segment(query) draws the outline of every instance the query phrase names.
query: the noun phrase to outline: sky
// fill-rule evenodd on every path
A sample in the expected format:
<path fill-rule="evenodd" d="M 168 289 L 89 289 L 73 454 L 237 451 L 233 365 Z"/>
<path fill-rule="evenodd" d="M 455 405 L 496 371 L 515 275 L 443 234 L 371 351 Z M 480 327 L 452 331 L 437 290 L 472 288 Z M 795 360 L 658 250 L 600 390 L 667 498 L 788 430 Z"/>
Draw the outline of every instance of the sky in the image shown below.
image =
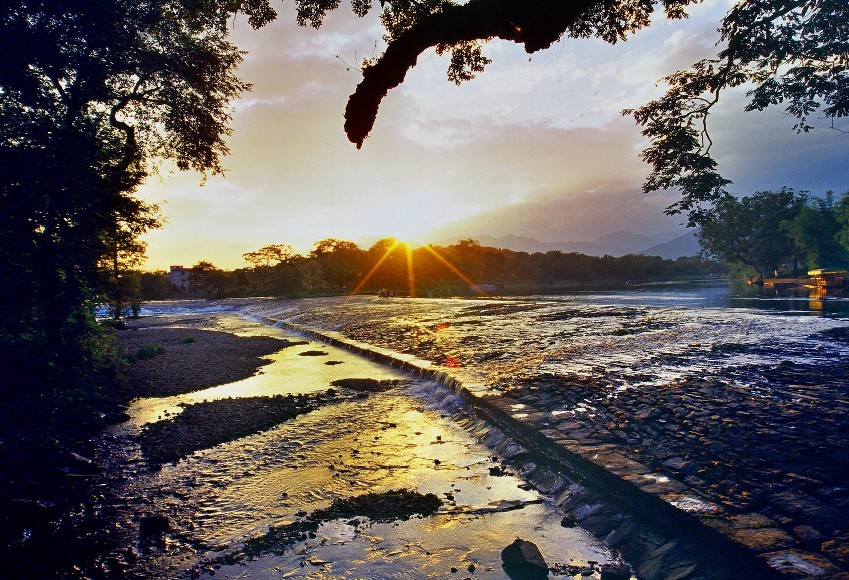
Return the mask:
<path fill-rule="evenodd" d="M 563 39 L 545 51 L 529 55 L 518 44 L 490 41 L 484 52 L 493 61 L 479 77 L 458 87 L 447 80 L 448 57 L 426 52 L 404 82 L 383 100 L 375 127 L 360 151 L 347 140 L 343 130 L 343 108 L 361 78 L 357 63 L 382 51 L 377 10 L 362 20 L 351 13 L 349 1 L 327 17 L 321 29 L 297 27 L 291 3 L 274 3 L 279 15 L 275 23 L 255 32 L 242 17 L 234 20 L 231 40 L 247 53 L 238 75 L 254 87 L 234 104 L 230 153 L 224 160 L 227 173 L 204 180 L 198 173 L 173 171 L 166 164 L 140 188 L 140 197 L 160 205 L 166 225 L 147 235 L 149 270 L 207 260 L 226 270 L 246 266 L 242 254 L 269 244 L 286 243 L 305 255 L 316 241 L 330 237 L 354 241 L 365 249 L 380 238 L 393 237 L 416 244 L 481 236 L 525 235 L 545 242 L 588 241 L 616 231 L 650 235 L 669 231 L 669 238 L 684 231 L 683 216 L 664 216 L 663 209 L 678 199 L 675 192 L 643 194 L 640 187 L 650 169 L 637 156 L 647 144 L 632 118 L 620 116 L 621 109 L 636 107 L 663 93 L 662 77 L 716 53 L 717 24 L 732 3 L 727 0 L 710 0 L 690 8 L 687 21 L 668 21 L 661 15 L 625 43 L 609 45 L 600 40 Z M 828 129 L 825 120 L 813 133 L 798 135 L 792 130 L 794 120 L 779 110 L 744 114 L 745 94 L 725 93 L 712 120 L 713 150 L 723 175 L 734 182 L 730 190 L 740 195 L 785 186 L 817 192 L 849 190 L 848 135 Z"/>

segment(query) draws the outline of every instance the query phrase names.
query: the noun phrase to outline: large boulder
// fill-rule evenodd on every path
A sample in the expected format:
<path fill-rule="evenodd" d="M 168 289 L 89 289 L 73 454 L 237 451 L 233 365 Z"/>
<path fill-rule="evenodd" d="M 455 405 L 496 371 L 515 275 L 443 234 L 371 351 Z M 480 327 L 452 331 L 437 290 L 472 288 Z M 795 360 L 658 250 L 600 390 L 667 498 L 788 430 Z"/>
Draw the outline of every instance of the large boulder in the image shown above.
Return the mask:
<path fill-rule="evenodd" d="M 503 567 L 508 576 L 517 580 L 522 579 L 534 580 L 548 577 L 548 567 L 537 546 L 532 542 L 518 538 L 501 552 Z"/>
<path fill-rule="evenodd" d="M 600 568 L 601 576 L 601 580 L 629 580 L 631 577 L 631 572 L 629 566 L 622 564 L 602 564 Z"/>

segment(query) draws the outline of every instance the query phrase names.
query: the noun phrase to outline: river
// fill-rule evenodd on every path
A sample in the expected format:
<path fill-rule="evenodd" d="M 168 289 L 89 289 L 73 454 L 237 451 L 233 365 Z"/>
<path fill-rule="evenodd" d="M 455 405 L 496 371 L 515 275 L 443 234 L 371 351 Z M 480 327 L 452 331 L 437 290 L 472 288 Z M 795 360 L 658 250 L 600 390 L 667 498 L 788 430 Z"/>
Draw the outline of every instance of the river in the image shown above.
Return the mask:
<path fill-rule="evenodd" d="M 688 482 L 712 501 L 743 510 L 751 508 L 786 524 L 788 530 L 811 523 L 829 541 L 846 518 L 846 491 L 839 480 L 847 472 L 845 370 L 849 357 L 849 301 L 839 298 L 819 299 L 710 282 L 690 285 L 658 284 L 613 291 L 505 298 L 451 299 L 382 298 L 365 296 L 289 300 L 177 302 L 148 304 L 142 314 L 205 311 L 274 319 L 321 330 L 431 362 L 458 378 L 477 395 L 508 395 L 519 401 L 515 416 L 522 417 L 522 406 L 546 412 L 553 427 L 560 422 L 589 437 L 607 436 L 640 459 Z M 141 513 L 169 513 L 173 530 L 163 550 L 141 553 L 132 568 L 141 575 L 208 574 L 217 560 L 273 525 L 285 525 L 339 497 L 403 487 L 434 493 L 447 501 L 435 516 L 359 526 L 340 521 L 323 522 L 316 536 L 286 550 L 217 569 L 216 577 L 242 577 L 392 578 L 480 574 L 503 577 L 498 552 L 516 536 L 530 537 L 554 562 L 585 567 L 618 559 L 615 552 L 579 528 L 560 527 L 562 514 L 549 498 L 527 489 L 520 477 L 491 472 L 499 458 L 451 419 L 456 403 L 435 385 L 371 363 L 344 351 L 333 352 L 347 376 L 403 377 L 406 387 L 321 409 L 264 432 L 204 452 L 149 473 L 129 441 L 134 429 L 186 403 L 215 397 L 312 391 L 326 388 L 331 375 L 302 385 L 291 378 L 307 374 L 297 356 L 283 351 L 257 377 L 178 399 L 139 400 L 130 411 L 134 419 L 108 436 L 103 455 L 122 458 L 110 485 L 128 531 Z M 645 429 L 634 420 L 609 426 L 625 413 L 638 416 L 650 406 L 655 427 L 669 423 L 670 429 Z M 812 521 L 778 495 L 803 494 L 817 509 Z M 688 439 L 674 436 L 693 416 L 709 428 Z M 807 480 L 776 482 L 761 475 L 778 470 Z M 240 331 L 273 335 L 285 332 L 268 325 Z M 740 416 L 773 434 L 765 441 Z M 728 461 L 731 447 L 738 447 L 738 461 Z M 711 420 L 723 428 L 710 431 Z M 758 504 L 745 503 L 758 494 Z"/>

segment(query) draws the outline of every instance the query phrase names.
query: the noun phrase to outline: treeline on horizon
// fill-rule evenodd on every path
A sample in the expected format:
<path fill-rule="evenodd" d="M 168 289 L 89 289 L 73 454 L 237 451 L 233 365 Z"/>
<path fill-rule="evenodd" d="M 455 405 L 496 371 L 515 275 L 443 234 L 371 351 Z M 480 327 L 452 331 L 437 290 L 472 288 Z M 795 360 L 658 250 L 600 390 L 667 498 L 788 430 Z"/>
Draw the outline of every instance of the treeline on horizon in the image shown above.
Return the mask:
<path fill-rule="evenodd" d="M 820 197 L 786 187 L 776 191 L 759 191 L 749 196 L 737 197 L 727 194 L 716 201 L 713 207 L 701 213 L 699 239 L 703 254 L 731 265 L 738 272 L 762 280 L 769 277 L 806 275 L 807 270 L 820 268 L 831 269 L 846 269 L 849 265 L 849 191 L 836 196 L 830 190 Z"/>
<path fill-rule="evenodd" d="M 633 254 L 620 257 L 606 256 L 599 257 L 558 251 L 530 253 L 484 246 L 469 238 L 450 245 L 411 248 L 390 238 L 380 240 L 368 249 L 363 249 L 353 242 L 329 238 L 315 243 L 313 250 L 306 256 L 297 254 L 286 244 L 269 245 L 244 255 L 248 267 L 228 271 L 218 268 L 208 261 L 200 261 L 192 266 L 186 290 L 174 287 L 164 271 L 147 272 L 137 271 L 125 273 L 127 303 L 185 296 L 227 297 L 261 295 L 283 296 L 349 292 L 374 293 L 382 289 L 393 290 L 397 295 L 436 296 L 460 296 L 476 294 L 473 285 L 494 289 L 497 294 L 520 292 L 525 289 L 565 286 L 588 283 L 639 281 L 724 274 L 728 269 L 721 263 L 697 257 L 684 257 L 672 260 L 659 257 Z"/>

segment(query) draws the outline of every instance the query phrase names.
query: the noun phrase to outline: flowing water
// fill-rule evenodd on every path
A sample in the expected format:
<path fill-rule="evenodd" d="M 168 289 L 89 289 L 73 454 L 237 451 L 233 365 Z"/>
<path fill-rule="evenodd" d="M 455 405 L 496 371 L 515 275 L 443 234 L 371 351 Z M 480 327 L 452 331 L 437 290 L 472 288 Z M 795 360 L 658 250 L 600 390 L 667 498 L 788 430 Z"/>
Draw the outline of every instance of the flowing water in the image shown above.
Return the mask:
<path fill-rule="evenodd" d="M 467 383 L 489 391 L 502 392 L 534 378 L 547 375 L 590 377 L 613 393 L 618 389 L 647 388 L 690 376 L 732 378 L 739 384 L 764 386 L 764 371 L 777 365 L 837 366 L 849 356 L 849 345 L 841 329 L 849 328 L 849 299 L 835 298 L 825 300 L 790 294 L 760 293 L 748 287 L 729 287 L 725 282 L 686 286 L 658 285 L 619 291 L 591 292 L 561 296 L 533 296 L 500 300 L 384 299 L 368 296 L 360 297 L 268 302 L 248 310 L 254 313 L 325 330 L 403 353 L 409 353 L 444 366 Z"/>
<path fill-rule="evenodd" d="M 336 348 L 315 343 L 282 349 L 260 373 L 249 379 L 181 396 L 138 400 L 129 408 L 130 421 L 115 428 L 105 437 L 99 460 L 110 463 L 109 480 L 101 483 L 108 489 L 119 547 L 113 558 L 123 560 L 130 576 L 166 578 L 197 575 L 230 578 L 312 577 L 317 578 L 411 578 L 453 576 L 452 568 L 468 576 L 502 577 L 500 551 L 518 536 L 532 538 L 551 562 L 586 568 L 590 562 L 616 562 L 614 553 L 580 528 L 564 528 L 559 524 L 564 514 L 515 475 L 501 473 L 497 457 L 449 418 L 460 403 L 439 385 L 414 378 Z M 152 470 L 132 438 L 146 423 L 172 418 L 185 404 L 222 398 L 325 391 L 334 379 L 364 378 L 401 380 L 403 385 L 389 391 L 325 406 L 257 434 L 196 453 L 186 459 Z M 435 494 L 445 502 L 435 515 L 386 523 L 336 520 L 322 523 L 315 536 L 288 546 L 281 554 L 262 554 L 243 563 L 212 567 L 212 563 L 238 550 L 244 540 L 264 534 L 270 526 L 286 525 L 336 499 L 403 488 Z M 144 545 L 137 532 L 141 518 L 166 515 L 169 529 L 160 546 Z M 293 337 L 278 329 L 224 316 L 218 325 L 241 335 Z M 322 359 L 340 364 L 328 365 L 299 353 L 318 349 L 327 354 Z"/>
<path fill-rule="evenodd" d="M 434 516 L 390 523 L 324 522 L 313 537 L 282 552 L 217 569 L 217 577 L 417 578 L 431 576 L 503 576 L 498 552 L 518 535 L 535 541 L 550 563 L 583 565 L 616 560 L 616 554 L 578 528 L 560 527 L 561 512 L 514 475 L 496 476 L 491 470 L 498 458 L 449 418 L 458 403 L 438 386 L 323 345 L 329 359 L 344 363 L 320 368 L 291 348 L 279 352 L 258 375 L 243 381 L 179 397 L 139 400 L 130 411 L 131 419 L 105 439 L 103 455 L 118 458 L 112 482 L 117 531 L 132 546 L 138 519 L 146 514 L 168 514 L 172 527 L 161 550 L 132 550 L 130 569 L 141 576 L 171 577 L 190 569 L 201 575 L 211 573 L 206 564 L 239 547 L 241 542 L 346 496 L 404 488 L 435 493 L 446 502 Z M 618 291 L 497 299 L 432 299 L 359 297 L 264 301 L 238 305 L 244 314 L 317 328 L 439 364 L 478 393 L 515 393 L 554 379 L 591 386 L 580 400 L 546 399 L 551 419 L 594 415 L 598 404 L 636 393 L 653 393 L 689 378 L 720 380 L 746 395 L 744 403 L 818 406 L 828 391 L 828 408 L 847 407 L 843 370 L 849 357 L 849 301 L 792 295 L 762 294 L 717 283 L 685 287 L 661 285 Z M 146 467 L 130 436 L 144 424 L 180 411 L 180 404 L 218 398 L 319 391 L 338 377 L 400 378 L 406 386 L 321 408 L 270 430 L 207 450 L 156 471 Z M 233 322 L 231 330 L 245 334 L 286 335 L 278 328 Z M 152 305 L 164 312 L 215 308 L 215 303 Z M 799 390 L 809 375 L 816 375 L 818 390 Z"/>

